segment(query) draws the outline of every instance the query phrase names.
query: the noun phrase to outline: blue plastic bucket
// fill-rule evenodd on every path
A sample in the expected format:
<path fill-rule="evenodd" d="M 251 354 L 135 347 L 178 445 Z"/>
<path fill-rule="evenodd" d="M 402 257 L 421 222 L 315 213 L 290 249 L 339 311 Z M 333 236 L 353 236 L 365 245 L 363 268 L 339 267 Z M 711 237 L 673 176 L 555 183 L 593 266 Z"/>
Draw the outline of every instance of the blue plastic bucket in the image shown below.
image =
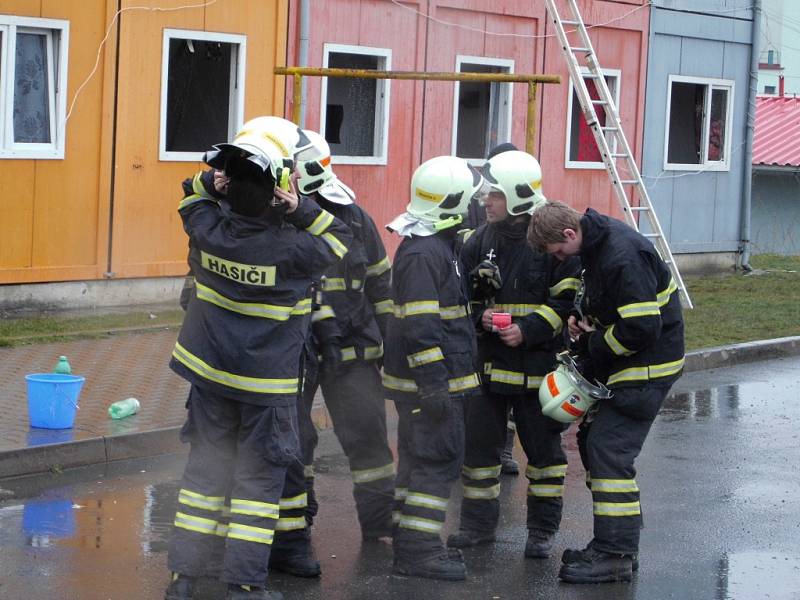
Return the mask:
<path fill-rule="evenodd" d="M 44 374 L 26 374 L 29 420 L 32 427 L 52 429 L 67 429 L 73 426 L 76 412 L 78 407 L 78 400 L 85 378 L 81 376 L 48 373 Z"/>

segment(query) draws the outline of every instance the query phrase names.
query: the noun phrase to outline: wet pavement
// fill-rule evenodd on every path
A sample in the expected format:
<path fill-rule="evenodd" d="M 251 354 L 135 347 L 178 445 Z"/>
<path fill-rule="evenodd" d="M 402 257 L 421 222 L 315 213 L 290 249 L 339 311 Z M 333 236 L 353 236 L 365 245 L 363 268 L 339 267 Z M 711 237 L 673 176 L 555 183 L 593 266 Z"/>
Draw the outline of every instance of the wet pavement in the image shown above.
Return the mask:
<path fill-rule="evenodd" d="M 637 462 L 646 529 L 642 533 L 641 568 L 631 584 L 570 585 L 559 583 L 556 576 L 562 549 L 583 545 L 591 536 L 591 498 L 584 485 L 572 430 L 564 437 L 570 462 L 565 495 L 565 513 L 554 556 L 545 560 L 524 560 L 525 478 L 503 478 L 502 521 L 496 546 L 467 551 L 468 580 L 462 584 L 390 576 L 391 550 L 386 543 L 361 544 L 346 463 L 330 431 L 324 432 L 317 468 L 320 511 L 314 530 L 314 546 L 323 568 L 322 579 L 308 581 L 277 574 L 270 577 L 271 587 L 283 591 L 288 599 L 397 599 L 526 598 L 568 600 L 657 600 L 671 598 L 682 600 L 800 600 L 800 508 L 799 435 L 795 424 L 800 420 L 800 358 L 788 358 L 686 374 L 668 399 Z M 19 479 L 0 479 L 0 599 L 160 599 L 167 581 L 165 552 L 184 455 L 118 462 Z M 198 600 L 224 597 L 219 584 L 205 581 Z M 446 527 L 451 532 L 457 521 L 458 485 Z"/>

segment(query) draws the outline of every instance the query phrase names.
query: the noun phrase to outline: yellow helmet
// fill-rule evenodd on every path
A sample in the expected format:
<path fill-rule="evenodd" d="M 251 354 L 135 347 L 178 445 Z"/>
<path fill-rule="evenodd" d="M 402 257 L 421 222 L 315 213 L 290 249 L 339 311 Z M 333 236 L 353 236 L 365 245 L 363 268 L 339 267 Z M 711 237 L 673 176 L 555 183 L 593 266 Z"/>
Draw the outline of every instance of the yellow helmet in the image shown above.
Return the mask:
<path fill-rule="evenodd" d="M 469 206 L 472 196 L 482 189 L 483 179 L 479 172 L 462 159 L 454 156 L 439 156 L 426 161 L 417 168 L 412 177 L 411 184 L 411 199 L 407 207 L 407 212 L 415 217 L 432 222 L 440 230 L 460 223 Z"/>
<path fill-rule="evenodd" d="M 539 389 L 539 399 L 543 414 L 557 421 L 565 423 L 572 422 L 585 415 L 599 399 L 607 399 L 612 396 L 612 392 L 602 384 L 598 382 L 592 384 L 582 376 L 568 350 L 557 354 L 557 359 L 560 364 L 555 371 L 548 373 Z"/>
<path fill-rule="evenodd" d="M 541 190 L 542 182 L 542 172 L 538 161 L 530 154 L 516 150 L 500 152 L 488 160 L 483 167 L 483 175 L 493 190 L 503 193 L 506 199 L 507 212 L 513 216 L 524 214 L 532 214 L 533 210 L 542 203 L 547 201 Z"/>

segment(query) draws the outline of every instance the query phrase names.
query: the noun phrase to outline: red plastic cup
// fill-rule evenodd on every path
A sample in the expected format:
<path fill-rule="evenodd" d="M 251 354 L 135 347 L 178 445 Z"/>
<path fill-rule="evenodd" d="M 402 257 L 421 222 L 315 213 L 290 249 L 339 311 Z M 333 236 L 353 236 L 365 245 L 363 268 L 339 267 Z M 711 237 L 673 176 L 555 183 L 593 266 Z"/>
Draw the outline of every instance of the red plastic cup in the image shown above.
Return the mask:
<path fill-rule="evenodd" d="M 492 315 L 492 325 L 493 331 L 498 331 L 505 328 L 509 327 L 512 323 L 512 318 L 510 313 L 502 312 L 494 312 Z"/>

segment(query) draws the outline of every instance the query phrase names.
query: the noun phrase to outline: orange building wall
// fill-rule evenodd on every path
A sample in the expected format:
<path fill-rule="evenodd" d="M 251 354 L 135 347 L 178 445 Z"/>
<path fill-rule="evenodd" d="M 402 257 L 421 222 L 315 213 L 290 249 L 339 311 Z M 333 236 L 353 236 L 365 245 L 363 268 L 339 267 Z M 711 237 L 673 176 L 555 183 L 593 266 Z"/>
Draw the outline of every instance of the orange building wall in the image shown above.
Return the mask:
<path fill-rule="evenodd" d="M 113 278 L 176 275 L 186 272 L 186 237 L 175 209 L 180 198 L 180 182 L 201 167 L 198 163 L 160 161 L 158 156 L 163 28 L 171 28 L 244 34 L 247 38 L 244 120 L 262 114 L 280 114 L 284 102 L 283 81 L 272 74 L 275 66 L 285 64 L 287 0 L 240 0 L 218 3 L 205 7 L 167 11 L 144 10 L 138 7 L 176 8 L 188 5 L 184 0 L 121 0 L 119 23 L 119 69 L 116 73 L 117 29 L 113 26 L 96 72 L 81 93 L 66 127 L 65 159 L 61 160 L 0 160 L 0 284 L 93 279 L 102 279 L 109 270 Z M 118 8 L 117 0 L 7 0 L 2 3 L 1 14 L 64 19 L 70 22 L 67 107 L 93 67 L 106 29 Z"/>

